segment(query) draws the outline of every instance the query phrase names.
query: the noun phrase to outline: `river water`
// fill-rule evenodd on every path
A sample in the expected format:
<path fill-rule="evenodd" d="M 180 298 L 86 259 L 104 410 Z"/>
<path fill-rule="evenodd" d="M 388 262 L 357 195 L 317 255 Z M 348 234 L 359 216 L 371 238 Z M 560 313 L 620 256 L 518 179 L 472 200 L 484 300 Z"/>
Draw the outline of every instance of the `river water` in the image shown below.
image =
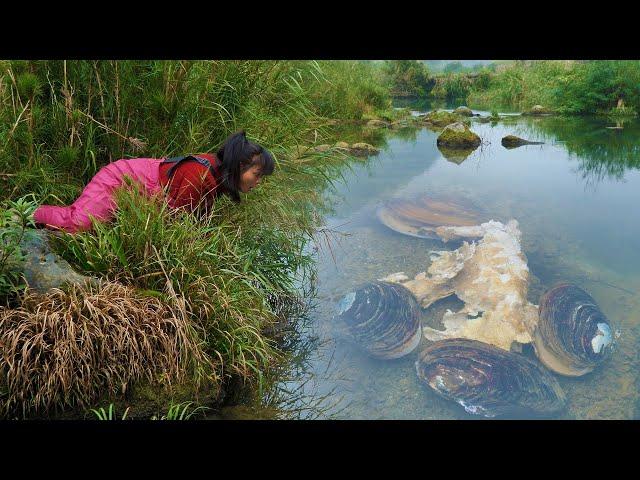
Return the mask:
<path fill-rule="evenodd" d="M 317 296 L 306 335 L 318 337 L 320 346 L 307 357 L 304 386 L 298 379 L 288 383 L 287 388 L 305 392 L 308 398 L 322 399 L 324 410 L 320 418 L 357 419 L 474 419 L 457 404 L 443 399 L 419 381 L 414 366 L 419 350 L 429 342 L 425 338 L 416 350 L 404 358 L 388 361 L 369 358 L 352 340 L 336 317 L 338 300 L 359 285 L 402 270 L 411 277 L 429 266 L 429 251 L 456 248 L 435 240 L 410 237 L 391 230 L 376 220 L 375 208 L 391 198 L 411 197 L 423 193 L 464 196 L 482 207 L 493 219 L 504 222 L 516 218 L 522 233 L 521 243 L 530 271 L 529 300 L 536 305 L 545 289 L 561 281 L 571 282 L 591 293 L 619 335 L 613 356 L 590 374 L 577 378 L 556 376 L 568 399 L 568 408 L 554 419 L 628 419 L 640 417 L 638 391 L 640 316 L 640 121 L 625 122 L 622 129 L 611 129 L 616 123 L 604 118 L 516 117 L 495 123 L 472 122 L 471 127 L 482 139 L 484 144 L 465 159 L 446 159 L 436 146 L 438 133 L 425 128 L 400 131 L 348 132 L 351 137 L 377 142 L 382 148 L 381 153 L 362 162 L 353 162 L 336 188 L 325 193 L 335 205 L 325 224 L 332 231 L 330 248 L 324 247 L 317 253 L 318 269 Z M 462 302 L 451 296 L 422 312 L 424 323 L 440 319 L 446 309 L 458 310 Z M 501 145 L 501 138 L 509 134 L 544 143 L 508 150 Z M 532 348 L 525 348 L 523 354 L 535 359 Z"/>

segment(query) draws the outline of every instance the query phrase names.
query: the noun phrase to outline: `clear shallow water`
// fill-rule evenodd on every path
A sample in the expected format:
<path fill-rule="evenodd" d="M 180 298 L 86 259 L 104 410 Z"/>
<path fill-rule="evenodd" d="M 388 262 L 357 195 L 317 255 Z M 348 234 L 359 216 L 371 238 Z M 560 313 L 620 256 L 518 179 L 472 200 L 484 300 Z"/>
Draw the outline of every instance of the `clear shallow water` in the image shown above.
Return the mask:
<path fill-rule="evenodd" d="M 475 419 L 456 404 L 440 398 L 418 380 L 413 363 L 426 340 L 409 356 L 393 361 L 372 360 L 353 343 L 335 317 L 339 300 L 360 284 L 402 270 L 411 277 L 429 267 L 429 251 L 456 248 L 437 241 L 403 236 L 377 222 L 375 208 L 390 198 L 426 193 L 463 195 L 484 208 L 497 221 L 517 220 L 522 234 L 522 245 L 531 273 L 528 299 L 537 305 L 541 293 L 560 280 L 575 283 L 590 293 L 621 335 L 611 360 L 590 374 L 579 378 L 557 377 L 568 398 L 568 409 L 555 419 L 627 419 L 639 417 L 638 387 L 640 323 L 640 153 L 640 123 L 626 123 L 623 131 L 605 128 L 616 123 L 601 119 L 545 118 L 519 118 L 495 124 L 472 122 L 472 128 L 483 140 L 483 146 L 464 159 L 446 160 L 436 146 L 437 133 L 424 129 L 413 132 L 388 133 L 385 150 L 365 163 L 354 163 L 335 192 L 326 192 L 336 204 L 332 215 L 326 218 L 327 226 L 335 231 L 331 248 L 318 253 L 318 295 L 309 335 L 317 335 L 324 345 L 308 358 L 308 373 L 314 380 L 309 396 L 329 395 L 335 418 L 356 419 Z M 435 325 L 447 308 L 457 309 L 462 304 L 452 296 L 423 311 L 423 322 Z M 500 139 L 508 133 L 546 144 L 509 149 L 502 147 Z M 536 358 L 530 348 L 525 348 L 524 354 Z"/>

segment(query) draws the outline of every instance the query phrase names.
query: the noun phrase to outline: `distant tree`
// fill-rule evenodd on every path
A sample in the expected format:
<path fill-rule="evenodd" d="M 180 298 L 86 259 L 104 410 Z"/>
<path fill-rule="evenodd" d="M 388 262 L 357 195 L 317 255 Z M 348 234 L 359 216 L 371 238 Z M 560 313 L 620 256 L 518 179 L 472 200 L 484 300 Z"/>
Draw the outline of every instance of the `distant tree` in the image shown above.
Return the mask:
<path fill-rule="evenodd" d="M 393 60 L 391 61 L 386 61 L 384 67 L 384 72 L 394 94 L 422 96 L 426 95 L 430 92 L 436 82 L 430 75 L 426 65 L 423 62 L 414 60 Z"/>
<path fill-rule="evenodd" d="M 461 61 L 455 61 L 454 62 L 450 62 L 444 67 L 443 72 L 446 73 L 459 73 L 465 70 L 465 68 Z"/>

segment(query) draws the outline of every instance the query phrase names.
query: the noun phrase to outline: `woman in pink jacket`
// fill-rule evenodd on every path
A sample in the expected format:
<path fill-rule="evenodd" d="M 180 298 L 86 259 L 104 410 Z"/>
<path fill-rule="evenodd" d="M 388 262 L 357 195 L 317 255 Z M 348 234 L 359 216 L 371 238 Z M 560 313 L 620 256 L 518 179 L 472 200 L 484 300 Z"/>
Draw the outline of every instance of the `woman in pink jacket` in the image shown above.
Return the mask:
<path fill-rule="evenodd" d="M 70 233 L 91 229 L 92 220 L 105 221 L 111 220 L 117 207 L 114 197 L 114 191 L 123 184 L 126 175 L 142 185 L 147 195 L 151 196 L 162 191 L 166 192 L 166 199 L 170 208 L 185 208 L 192 211 L 199 207 L 207 207 L 219 195 L 226 194 L 235 201 L 240 202 L 240 192 L 247 193 L 259 183 L 264 175 L 270 175 L 274 169 L 274 160 L 271 154 L 261 146 L 247 139 L 245 132 L 241 131 L 228 137 L 215 154 L 202 154 L 163 159 L 146 158 L 124 159 L 113 162 L 99 170 L 84 189 L 80 196 L 71 206 L 40 205 L 33 214 L 37 226 L 66 231 Z"/>

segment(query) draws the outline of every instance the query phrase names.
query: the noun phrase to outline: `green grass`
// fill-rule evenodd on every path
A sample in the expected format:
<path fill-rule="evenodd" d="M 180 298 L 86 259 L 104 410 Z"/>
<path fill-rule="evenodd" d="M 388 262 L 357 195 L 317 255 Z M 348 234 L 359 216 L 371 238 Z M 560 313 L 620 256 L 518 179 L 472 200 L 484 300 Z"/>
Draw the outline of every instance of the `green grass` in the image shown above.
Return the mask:
<path fill-rule="evenodd" d="M 118 420 L 118 418 L 113 405 L 115 404 L 111 403 L 106 411 L 104 407 L 96 409 L 90 409 L 91 412 L 94 413 L 98 420 L 104 421 L 107 420 Z M 129 411 L 129 406 L 123 414 L 119 419 L 120 420 L 125 420 Z"/>
<path fill-rule="evenodd" d="M 171 404 L 166 414 L 159 417 L 154 415 L 151 419 L 152 420 L 186 421 L 197 415 L 202 415 L 209 408 L 202 406 L 193 407 L 194 403 L 192 402 L 184 402 L 177 404 Z"/>
<path fill-rule="evenodd" d="M 355 62 L 337 61 L 319 61 L 317 65 L 317 71 L 307 72 L 307 82 L 309 94 L 319 114 L 327 118 L 357 120 L 372 118 L 389 113 L 391 106 L 390 90 L 384 73 L 380 67 L 370 62 L 362 61 Z"/>
<path fill-rule="evenodd" d="M 466 98 L 469 104 L 485 109 L 502 108 L 525 111 L 538 104 L 562 114 L 573 115 L 604 114 L 634 116 L 640 109 L 640 62 L 636 61 L 617 60 L 607 61 L 599 60 L 577 61 L 542 60 L 544 61 L 514 61 L 492 72 L 487 70 L 463 88 L 459 88 L 468 76 L 464 73 L 460 74 L 450 74 L 445 86 L 451 90 L 456 90 Z M 616 108 L 621 98 L 626 106 L 622 109 Z"/>
<path fill-rule="evenodd" d="M 34 227 L 32 215 L 36 205 L 31 196 L 26 196 L 14 201 L 6 200 L 0 204 L 0 304 L 7 304 L 21 293 L 26 286 L 19 267 L 23 257 L 20 247 L 26 228 Z"/>
<path fill-rule="evenodd" d="M 110 224 L 96 224 L 92 232 L 60 237 L 54 247 L 77 269 L 136 288 L 137 295 L 156 297 L 187 316 L 202 335 L 202 348 L 218 367 L 214 375 L 222 384 L 235 381 L 264 390 L 287 357 L 279 341 L 270 334 L 299 301 L 301 286 L 313 281 L 313 263 L 308 244 L 320 243 L 322 216 L 328 209 L 319 192 L 339 179 L 347 158 L 331 153 L 306 155 L 302 159 L 292 154 L 299 146 L 320 144 L 336 137 L 327 125 L 326 118 L 362 119 L 389 111 L 390 96 L 376 66 L 366 62 L 258 61 L 4 61 L 0 62 L 0 201 L 31 194 L 36 203 L 70 204 L 100 167 L 120 158 L 161 157 L 194 152 L 212 152 L 230 133 L 244 128 L 249 137 L 272 151 L 277 164 L 275 173 L 237 205 L 222 197 L 204 218 L 182 212 L 170 212 L 162 200 L 150 201 L 125 189 L 118 195 L 119 211 Z"/>

